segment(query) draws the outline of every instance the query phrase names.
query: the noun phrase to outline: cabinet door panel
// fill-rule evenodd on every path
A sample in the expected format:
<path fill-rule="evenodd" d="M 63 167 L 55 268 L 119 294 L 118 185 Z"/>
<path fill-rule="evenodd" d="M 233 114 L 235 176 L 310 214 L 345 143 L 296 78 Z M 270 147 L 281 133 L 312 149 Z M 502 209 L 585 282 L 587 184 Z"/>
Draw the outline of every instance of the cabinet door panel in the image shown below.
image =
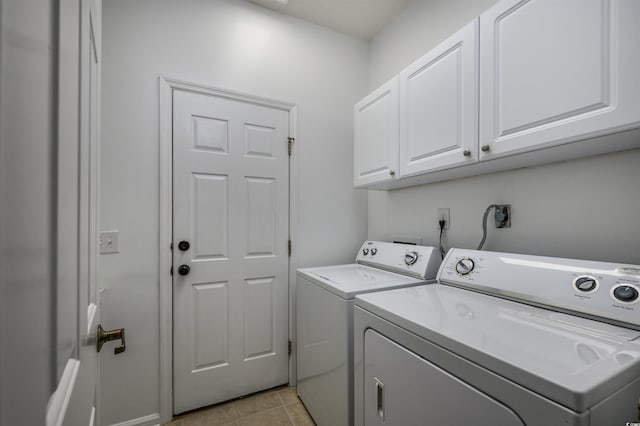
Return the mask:
<path fill-rule="evenodd" d="M 400 73 L 400 173 L 401 177 L 437 170 L 474 161 L 477 157 L 476 148 L 477 142 L 477 40 L 478 22 L 477 19 L 459 31 Z"/>
<path fill-rule="evenodd" d="M 398 159 L 398 77 L 393 78 L 354 106 L 354 185 L 358 186 L 389 181 L 397 178 L 396 172 Z"/>
<path fill-rule="evenodd" d="M 482 160 L 502 155 L 526 151 L 543 146 L 555 145 L 631 127 L 637 125 L 640 109 L 637 85 L 621 77 L 620 69 L 640 69 L 636 44 L 635 50 L 621 47 L 626 43 L 637 44 L 639 31 L 629 23 L 625 24 L 624 14 L 638 18 L 638 5 L 629 0 L 564 0 L 560 2 L 551 0 L 513 0 L 500 3 L 481 16 L 481 98 L 480 145 L 487 145 L 481 155 Z"/>

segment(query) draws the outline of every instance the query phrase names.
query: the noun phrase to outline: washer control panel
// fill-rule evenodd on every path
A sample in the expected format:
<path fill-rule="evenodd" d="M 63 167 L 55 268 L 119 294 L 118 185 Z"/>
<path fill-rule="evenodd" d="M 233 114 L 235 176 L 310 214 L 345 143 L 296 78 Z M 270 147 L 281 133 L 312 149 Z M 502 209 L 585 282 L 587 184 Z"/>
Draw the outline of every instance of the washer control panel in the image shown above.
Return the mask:
<path fill-rule="evenodd" d="M 365 241 L 357 255 L 356 262 L 367 265 L 400 273 L 422 279 L 434 279 L 441 262 L 438 250 L 433 247 L 394 243 L 370 241 Z"/>
<path fill-rule="evenodd" d="M 444 284 L 449 284 L 564 311 L 570 311 L 589 317 L 594 317 L 616 324 L 629 325 L 636 329 L 640 329 L 640 266 L 580 260 L 458 249 L 451 249 L 445 258 L 438 273 L 438 280 Z"/>

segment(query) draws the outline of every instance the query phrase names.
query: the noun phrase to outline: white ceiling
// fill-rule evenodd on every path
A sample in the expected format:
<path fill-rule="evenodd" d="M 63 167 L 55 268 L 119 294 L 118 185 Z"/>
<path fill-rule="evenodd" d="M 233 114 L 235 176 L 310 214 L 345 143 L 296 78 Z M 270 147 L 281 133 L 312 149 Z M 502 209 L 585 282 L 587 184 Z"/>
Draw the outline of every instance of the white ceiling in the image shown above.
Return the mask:
<path fill-rule="evenodd" d="M 397 15 L 407 4 L 409 0 L 288 0 L 288 4 L 284 5 L 276 0 L 248 0 L 251 2 L 279 12 L 315 23 L 366 40 L 371 38 Z"/>

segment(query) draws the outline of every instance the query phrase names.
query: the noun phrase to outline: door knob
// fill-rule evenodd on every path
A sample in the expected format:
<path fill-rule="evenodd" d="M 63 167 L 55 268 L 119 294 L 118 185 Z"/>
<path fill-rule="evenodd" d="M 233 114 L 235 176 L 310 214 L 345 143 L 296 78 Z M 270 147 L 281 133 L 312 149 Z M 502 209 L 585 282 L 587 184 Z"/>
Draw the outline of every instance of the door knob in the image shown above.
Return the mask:
<path fill-rule="evenodd" d="M 180 265 L 178 269 L 178 273 L 182 276 L 184 276 L 188 275 L 190 271 L 190 267 L 187 265 Z"/>
<path fill-rule="evenodd" d="M 179 250 L 183 251 L 187 251 L 190 247 L 190 243 L 187 241 L 183 241 L 185 240 L 181 241 L 180 241 L 178 245 Z"/>
<path fill-rule="evenodd" d="M 471 151 L 468 149 L 464 149 L 463 152 L 463 156 L 468 157 L 472 156 L 471 155 Z"/>
<path fill-rule="evenodd" d="M 114 354 L 118 354 L 123 352 L 126 350 L 125 337 L 125 329 L 123 328 L 111 330 L 104 330 L 101 325 L 98 325 L 97 334 L 97 350 L 99 353 L 105 342 L 116 340 L 121 340 L 121 345 L 116 347 L 114 350 Z"/>
<path fill-rule="evenodd" d="M 486 144 L 481 147 L 481 151 L 486 152 L 488 152 L 490 149 L 490 145 L 488 144 Z"/>

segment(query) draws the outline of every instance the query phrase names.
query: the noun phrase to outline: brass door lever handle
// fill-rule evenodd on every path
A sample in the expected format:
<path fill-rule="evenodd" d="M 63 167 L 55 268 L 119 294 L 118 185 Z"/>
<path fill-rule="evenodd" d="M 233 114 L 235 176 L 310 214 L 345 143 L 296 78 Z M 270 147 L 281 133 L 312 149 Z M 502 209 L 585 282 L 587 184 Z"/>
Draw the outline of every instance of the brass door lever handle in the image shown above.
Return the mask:
<path fill-rule="evenodd" d="M 123 352 L 126 350 L 125 335 L 125 329 L 123 328 L 105 331 L 100 324 L 98 325 L 97 336 L 97 350 L 99 353 L 105 342 L 116 340 L 121 340 L 121 345 L 116 347 L 114 350 L 114 354 L 118 354 Z"/>

